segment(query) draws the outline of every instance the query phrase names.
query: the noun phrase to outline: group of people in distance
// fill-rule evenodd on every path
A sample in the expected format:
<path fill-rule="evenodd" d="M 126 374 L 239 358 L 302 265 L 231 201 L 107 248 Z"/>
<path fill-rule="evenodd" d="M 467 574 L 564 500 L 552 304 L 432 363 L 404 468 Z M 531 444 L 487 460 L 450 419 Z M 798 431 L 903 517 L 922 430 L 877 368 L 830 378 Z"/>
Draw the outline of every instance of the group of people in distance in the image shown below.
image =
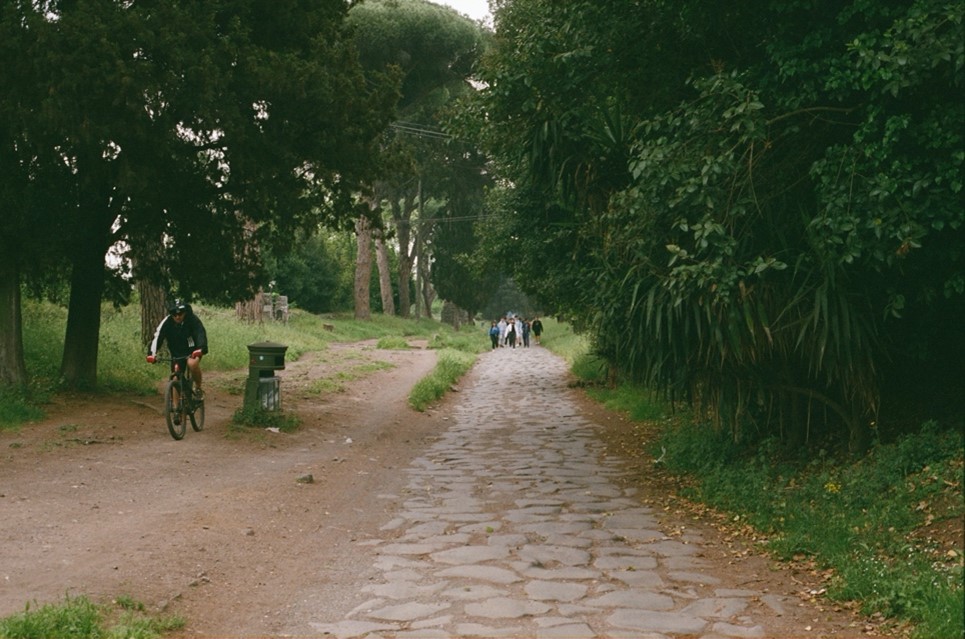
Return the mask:
<path fill-rule="evenodd" d="M 536 345 L 539 345 L 543 327 L 542 323 L 537 316 L 532 321 L 513 315 L 507 315 L 492 321 L 489 331 L 493 350 L 504 347 L 512 348 L 521 347 L 529 347 L 531 334 Z"/>

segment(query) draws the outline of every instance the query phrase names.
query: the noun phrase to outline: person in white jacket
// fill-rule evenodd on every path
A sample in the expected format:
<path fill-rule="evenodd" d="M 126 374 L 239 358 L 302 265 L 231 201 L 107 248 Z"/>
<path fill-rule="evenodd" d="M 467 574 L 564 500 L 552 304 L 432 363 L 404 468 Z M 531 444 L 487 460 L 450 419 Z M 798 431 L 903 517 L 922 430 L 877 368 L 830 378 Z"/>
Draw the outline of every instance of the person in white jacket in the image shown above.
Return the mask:
<path fill-rule="evenodd" d="M 520 336 L 518 332 L 518 326 L 514 318 L 509 318 L 506 335 L 506 343 L 508 347 L 515 348 Z"/>

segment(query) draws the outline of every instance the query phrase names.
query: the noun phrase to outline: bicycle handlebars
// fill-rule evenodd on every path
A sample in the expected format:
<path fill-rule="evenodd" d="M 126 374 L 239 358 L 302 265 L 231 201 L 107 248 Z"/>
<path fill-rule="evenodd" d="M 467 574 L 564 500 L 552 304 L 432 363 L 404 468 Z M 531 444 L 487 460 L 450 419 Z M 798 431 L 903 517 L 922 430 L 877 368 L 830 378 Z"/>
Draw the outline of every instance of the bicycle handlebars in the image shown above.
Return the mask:
<path fill-rule="evenodd" d="M 189 356 L 181 357 L 176 357 L 165 358 L 154 355 L 146 355 L 146 362 L 153 364 L 157 362 L 168 361 L 185 360 L 192 358 L 200 359 L 204 353 L 199 349 L 195 349 Z"/>

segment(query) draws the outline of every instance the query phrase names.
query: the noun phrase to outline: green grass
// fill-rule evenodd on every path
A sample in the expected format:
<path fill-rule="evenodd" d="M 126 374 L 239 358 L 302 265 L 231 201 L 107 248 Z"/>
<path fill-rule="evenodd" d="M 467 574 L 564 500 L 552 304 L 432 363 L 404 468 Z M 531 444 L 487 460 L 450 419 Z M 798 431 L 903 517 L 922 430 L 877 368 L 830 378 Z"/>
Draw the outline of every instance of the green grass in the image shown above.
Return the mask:
<path fill-rule="evenodd" d="M 295 310 L 287 323 L 270 322 L 252 323 L 239 320 L 233 309 L 196 304 L 195 310 L 205 323 L 210 343 L 210 352 L 204 359 L 205 370 L 225 372 L 219 385 L 226 394 L 239 395 L 243 393 L 249 355 L 247 345 L 267 341 L 287 345 L 286 360 L 293 361 L 308 352 L 325 350 L 330 343 L 378 340 L 380 348 L 406 348 L 410 339 L 426 340 L 431 348 L 480 352 L 488 344 L 469 326 L 457 332 L 435 320 L 424 318 L 416 320 L 374 315 L 370 321 L 358 321 L 347 315 L 318 316 Z M 24 300 L 24 356 L 31 381 L 25 392 L 6 391 L 0 394 L 0 429 L 14 429 L 26 422 L 43 418 L 43 405 L 59 388 L 59 374 L 66 323 L 66 309 L 50 303 Z M 150 395 L 156 394 L 158 381 L 166 374 L 163 367 L 146 364 L 140 328 L 139 308 L 135 304 L 118 310 L 107 304 L 103 306 L 97 368 L 98 392 Z"/>
<path fill-rule="evenodd" d="M 963 518 L 965 506 L 962 496 L 965 441 L 960 427 L 941 427 L 933 421 L 895 442 L 876 445 L 870 454 L 858 460 L 819 451 L 809 458 L 797 451 L 784 451 L 776 441 L 765 441 L 752 449 L 736 444 L 730 435 L 696 422 L 686 410 L 673 412 L 670 405 L 643 388 L 620 384 L 613 389 L 597 383 L 605 379 L 600 362 L 589 353 L 589 344 L 575 336 L 565 336 L 566 326 L 549 327 L 542 343 L 567 358 L 577 376 L 589 382 L 588 393 L 607 407 L 627 414 L 632 420 L 651 424 L 659 433 L 655 441 L 643 430 L 638 445 L 662 460 L 670 471 L 688 479 L 683 494 L 749 524 L 768 540 L 765 547 L 776 559 L 805 561 L 833 575 L 828 584 L 828 597 L 840 601 L 857 601 L 865 614 L 879 613 L 897 624 L 908 624 L 912 637 L 929 638 L 962 637 L 965 629 L 962 549 L 941 548 L 925 534 L 929 525 Z"/>
<path fill-rule="evenodd" d="M 924 541 L 913 541 L 915 531 L 933 522 L 962 517 L 961 491 L 963 442 L 961 433 L 926 424 L 921 431 L 888 445 L 881 445 L 860 461 L 826 457 L 808 461 L 781 459 L 780 451 L 765 447 L 753 455 L 726 454 L 723 463 L 709 464 L 705 448 L 709 429 L 687 426 L 666 434 L 660 443 L 668 449 L 667 462 L 671 469 L 698 478 L 691 496 L 724 511 L 741 515 L 743 519 L 770 537 L 767 548 L 781 560 L 809 558 L 818 568 L 834 570 L 828 596 L 841 601 L 859 601 L 864 614 L 877 613 L 915 625 L 914 637 L 958 637 L 964 628 L 961 554 L 951 558 Z"/>
<path fill-rule="evenodd" d="M 39 406 L 28 399 L 29 395 L 24 393 L 0 389 L 0 429 L 14 429 L 24 422 L 41 418 L 43 413 Z"/>
<path fill-rule="evenodd" d="M 183 628 L 185 624 L 182 618 L 175 616 L 155 616 L 147 614 L 143 605 L 129 596 L 120 597 L 110 605 L 97 605 L 84 596 L 72 597 L 66 596 L 63 603 L 32 607 L 28 604 L 23 612 L 0 619 L 0 639 L 155 639 Z"/>
<path fill-rule="evenodd" d="M 409 348 L 409 344 L 405 337 L 392 335 L 394 336 L 385 336 L 379 339 L 376 346 L 381 349 L 392 350 L 404 350 Z"/>
<path fill-rule="evenodd" d="M 599 372 L 593 373 L 602 363 L 598 358 L 593 357 L 590 353 L 590 343 L 586 336 L 576 334 L 566 325 L 548 317 L 542 319 L 544 329 L 541 338 L 541 345 L 547 348 L 564 359 L 573 367 L 579 361 L 578 365 L 584 367 L 583 371 L 589 375 L 586 379 L 595 381 L 603 378 L 599 376 Z"/>
<path fill-rule="evenodd" d="M 438 401 L 449 389 L 456 382 L 471 368 L 476 358 L 476 354 L 464 352 L 448 348 L 439 352 L 437 364 L 431 373 L 419 381 L 410 393 L 409 402 L 416 410 L 423 411 L 434 402 Z"/>
<path fill-rule="evenodd" d="M 259 406 L 241 406 L 233 415 L 229 428 L 231 432 L 236 433 L 242 427 L 257 428 L 261 429 L 274 428 L 281 432 L 293 432 L 297 429 L 300 422 L 297 416 L 284 410 L 267 410 Z"/>
<path fill-rule="evenodd" d="M 339 371 L 332 375 L 311 380 L 303 393 L 308 396 L 319 396 L 326 393 L 337 393 L 344 392 L 346 383 L 366 377 L 372 373 L 393 368 L 396 366 L 390 362 L 378 361 L 370 361 L 354 364 L 346 370 Z"/>
<path fill-rule="evenodd" d="M 609 410 L 625 413 L 634 421 L 659 420 L 667 416 L 669 409 L 666 402 L 662 400 L 649 390 L 635 385 L 621 385 L 611 389 L 604 389 L 593 387 L 586 390 L 589 395 Z M 584 377 L 576 373 L 580 378 Z"/>

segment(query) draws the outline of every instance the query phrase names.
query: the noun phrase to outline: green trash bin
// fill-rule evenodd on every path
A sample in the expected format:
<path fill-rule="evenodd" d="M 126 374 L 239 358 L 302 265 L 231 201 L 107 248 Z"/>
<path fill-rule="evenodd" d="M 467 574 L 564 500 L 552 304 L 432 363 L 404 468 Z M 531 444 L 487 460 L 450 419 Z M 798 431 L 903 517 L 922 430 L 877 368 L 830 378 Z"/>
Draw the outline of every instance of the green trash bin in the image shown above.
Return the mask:
<path fill-rule="evenodd" d="M 260 342 L 247 345 L 249 356 L 249 375 L 246 383 L 245 398 L 245 408 L 260 408 L 271 411 L 281 410 L 280 379 L 274 372 L 285 368 L 285 356 L 288 346 L 271 342 Z"/>

